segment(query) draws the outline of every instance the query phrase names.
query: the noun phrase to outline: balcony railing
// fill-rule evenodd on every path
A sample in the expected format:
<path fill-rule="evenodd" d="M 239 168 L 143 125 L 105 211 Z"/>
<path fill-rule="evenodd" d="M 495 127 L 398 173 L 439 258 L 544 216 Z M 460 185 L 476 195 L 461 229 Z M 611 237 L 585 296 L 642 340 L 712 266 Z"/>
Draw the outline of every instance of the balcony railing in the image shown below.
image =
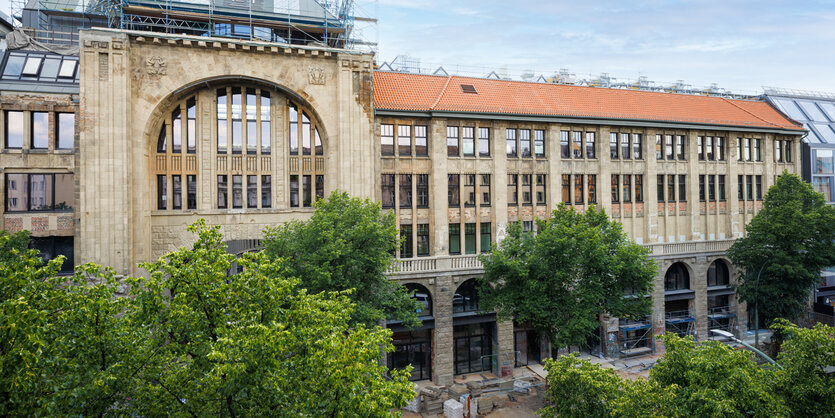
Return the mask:
<path fill-rule="evenodd" d="M 478 270 L 484 268 L 477 255 L 455 255 L 449 256 L 421 257 L 395 260 L 391 268 L 387 269 L 387 274 L 407 274 L 457 270 Z M 696 241 L 676 243 L 666 243 L 648 244 L 642 245 L 651 250 L 651 256 L 663 256 L 698 253 L 711 253 L 727 251 L 735 240 L 731 239 L 724 240 L 704 241 Z"/>

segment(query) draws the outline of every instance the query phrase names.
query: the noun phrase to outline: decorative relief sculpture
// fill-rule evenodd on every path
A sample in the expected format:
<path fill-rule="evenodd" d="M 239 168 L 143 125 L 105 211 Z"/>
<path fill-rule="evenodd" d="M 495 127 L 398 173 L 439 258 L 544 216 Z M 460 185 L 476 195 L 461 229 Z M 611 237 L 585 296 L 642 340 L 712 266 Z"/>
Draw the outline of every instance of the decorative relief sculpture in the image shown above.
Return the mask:
<path fill-rule="evenodd" d="M 154 75 L 158 76 L 167 74 L 167 64 L 164 58 L 157 56 L 152 56 L 147 58 L 146 63 L 147 73 L 150 75 Z"/>
<path fill-rule="evenodd" d="M 309 76 L 309 84 L 316 85 L 325 85 L 325 70 L 320 67 L 310 67 L 308 72 Z"/>

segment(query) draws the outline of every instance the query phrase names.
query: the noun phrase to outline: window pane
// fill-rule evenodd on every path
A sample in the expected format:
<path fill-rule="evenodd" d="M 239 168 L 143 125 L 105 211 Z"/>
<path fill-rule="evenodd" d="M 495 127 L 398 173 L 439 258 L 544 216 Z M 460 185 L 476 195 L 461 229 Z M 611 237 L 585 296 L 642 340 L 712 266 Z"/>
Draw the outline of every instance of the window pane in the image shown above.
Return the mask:
<path fill-rule="evenodd" d="M 826 201 L 832 201 L 832 177 L 825 177 L 814 176 L 812 179 L 812 185 L 815 190 L 823 194 Z"/>
<path fill-rule="evenodd" d="M 75 119 L 74 113 L 57 113 L 57 149 L 72 149 L 74 145 Z"/>
<path fill-rule="evenodd" d="M 663 150 L 662 139 L 662 135 L 656 135 L 656 156 L 657 160 L 662 160 L 663 158 Z"/>
<path fill-rule="evenodd" d="M 401 240 L 400 257 L 403 258 L 408 258 L 412 257 L 412 225 L 400 225 L 400 236 Z"/>
<path fill-rule="evenodd" d="M 181 175 L 172 175 L 172 209 L 178 210 L 182 208 L 182 192 Z"/>
<path fill-rule="evenodd" d="M 78 61 L 70 59 L 64 58 L 61 64 L 60 70 L 57 76 L 64 78 L 74 78 L 76 68 Z"/>
<path fill-rule="evenodd" d="M 569 140 L 569 131 L 560 131 L 561 157 L 564 158 L 570 158 Z"/>
<path fill-rule="evenodd" d="M 225 89 L 217 89 L 217 145 L 218 153 L 227 153 L 227 114 L 226 91 Z"/>
<path fill-rule="evenodd" d="M 247 175 L 247 208 L 257 208 L 258 200 L 258 176 L 252 175 Z"/>
<path fill-rule="evenodd" d="M 480 251 L 483 253 L 489 252 L 491 249 L 491 223 L 480 223 L 480 233 L 481 237 L 480 246 Z"/>
<path fill-rule="evenodd" d="M 407 125 L 398 125 L 398 152 L 400 156 L 411 156 L 411 126 Z"/>
<path fill-rule="evenodd" d="M 584 201 L 584 190 L 583 175 L 576 175 L 575 173 L 574 178 L 575 185 L 574 190 L 574 204 L 582 205 Z"/>
<path fill-rule="evenodd" d="M 633 144 L 633 151 L 634 149 L 633 158 L 636 159 L 642 159 L 642 135 L 640 134 L 633 134 L 632 138 Z"/>
<path fill-rule="evenodd" d="M 685 152 L 684 136 L 678 135 L 676 138 L 676 151 L 678 160 L 684 160 L 686 159 Z"/>
<path fill-rule="evenodd" d="M 455 224 L 451 223 L 449 226 L 449 254 L 461 254 L 460 239 L 460 224 Z"/>
<path fill-rule="evenodd" d="M 381 174 L 381 191 L 382 195 L 381 200 L 381 204 L 383 208 L 393 208 L 395 204 L 395 195 L 394 174 Z"/>
<path fill-rule="evenodd" d="M 6 148 L 22 148 L 23 144 L 24 120 L 24 112 L 20 111 L 8 111 L 5 113 L 6 119 L 5 124 Z"/>
<path fill-rule="evenodd" d="M 31 210 L 36 211 L 49 210 L 53 210 L 53 175 L 49 174 L 33 174 L 29 176 L 30 193 L 29 191 L 30 202 L 29 205 Z"/>
<path fill-rule="evenodd" d="M 459 174 L 448 174 L 448 207 L 460 207 L 459 188 Z"/>
<path fill-rule="evenodd" d="M 473 156 L 475 151 L 474 148 L 474 127 L 461 127 L 462 135 L 462 152 L 464 156 Z"/>
<path fill-rule="evenodd" d="M 318 127 L 314 127 L 314 151 L 315 155 L 323 155 L 323 146 L 320 134 L 319 135 Z"/>
<path fill-rule="evenodd" d="M 380 136 L 381 146 L 381 155 L 394 155 L 394 125 L 385 124 L 381 126 L 381 132 Z"/>
<path fill-rule="evenodd" d="M 271 154 L 271 113 L 270 96 L 269 92 L 261 90 L 260 104 L 261 140 L 261 154 Z"/>
<path fill-rule="evenodd" d="M 459 156 L 459 127 L 447 127 L 447 140 L 448 156 Z"/>
<path fill-rule="evenodd" d="M 187 147 L 187 153 L 196 153 L 196 103 L 193 98 L 188 100 L 186 104 L 187 108 L 187 123 L 186 127 Z"/>
<path fill-rule="evenodd" d="M 297 108 L 294 104 L 290 104 L 288 109 L 289 117 L 289 147 L 291 155 L 298 155 L 298 112 Z"/>
<path fill-rule="evenodd" d="M 196 179 L 196 175 L 187 175 L 187 209 L 196 209 L 197 204 L 196 202 L 197 186 Z"/>
<path fill-rule="evenodd" d="M 25 64 L 22 70 L 21 75 L 26 76 L 37 76 L 40 68 L 43 57 L 39 56 L 29 56 L 27 59 Z"/>
<path fill-rule="evenodd" d="M 537 158 L 541 158 L 545 157 L 545 130 L 534 130 L 534 148 L 535 154 Z"/>
<path fill-rule="evenodd" d="M 166 209 L 167 205 L 167 179 L 165 175 L 157 175 L 157 194 L 158 200 L 157 209 L 162 210 Z"/>
<path fill-rule="evenodd" d="M 622 182 L 622 202 L 631 202 L 631 175 L 623 175 Z M 628 147 L 627 150 L 628 152 Z"/>
<path fill-rule="evenodd" d="M 476 254 L 476 223 L 466 223 L 465 226 L 465 254 Z"/>
<path fill-rule="evenodd" d="M 15 53 L 11 53 L 7 60 L 5 69 L 3 74 L 4 78 L 15 79 L 19 78 L 25 62 L 27 57 L 24 55 L 19 55 Z"/>
<path fill-rule="evenodd" d="M 620 199 L 619 198 L 619 175 L 611 175 L 611 199 L 612 203 L 619 203 Z"/>
<path fill-rule="evenodd" d="M 479 156 L 490 156 L 490 132 L 489 128 L 478 128 L 479 140 Z"/>
<path fill-rule="evenodd" d="M 578 159 L 583 158 L 583 132 L 573 132 L 572 153 L 573 158 Z"/>
<path fill-rule="evenodd" d="M 587 179 L 588 187 L 588 204 L 597 204 L 596 197 L 596 175 L 592 174 L 587 175 L 588 181 Z"/>
<path fill-rule="evenodd" d="M 315 197 L 318 201 L 318 199 L 323 199 L 324 197 L 324 175 L 316 175 L 315 178 Z"/>
<path fill-rule="evenodd" d="M 415 155 L 420 156 L 424 156 L 428 155 L 428 147 L 427 126 L 414 126 L 415 144 Z"/>
<path fill-rule="evenodd" d="M 218 209 L 224 209 L 228 207 L 227 198 L 227 189 L 228 191 L 227 176 L 225 175 L 218 175 L 217 180 L 218 204 Z"/>
<path fill-rule="evenodd" d="M 518 205 L 518 195 L 517 174 L 508 174 L 508 180 L 507 195 L 508 205 L 514 206 Z"/>
<path fill-rule="evenodd" d="M 537 205 L 546 205 L 546 174 L 536 174 L 536 201 Z"/>
<path fill-rule="evenodd" d="M 673 144 L 673 136 L 671 135 L 665 135 L 666 151 L 666 158 L 667 160 L 671 160 L 675 159 L 674 149 Z"/>
<path fill-rule="evenodd" d="M 520 150 L 522 157 L 531 157 L 531 132 L 528 128 L 519 130 Z"/>
<path fill-rule="evenodd" d="M 428 174 L 418 174 L 417 177 L 417 183 L 416 187 L 417 191 L 417 207 L 421 208 L 425 208 L 429 207 L 429 199 L 428 192 L 429 188 L 428 181 Z"/>
<path fill-rule="evenodd" d="M 172 112 L 172 152 L 177 153 L 181 153 L 181 136 L 182 132 L 181 115 L 179 107 Z"/>
<path fill-rule="evenodd" d="M 630 134 L 621 134 L 621 155 L 622 153 L 624 159 L 629 159 L 630 157 Z"/>
<path fill-rule="evenodd" d="M 429 224 L 417 224 L 417 256 L 425 256 L 429 255 Z"/>
<path fill-rule="evenodd" d="M 299 184 L 298 175 L 290 175 L 290 207 L 299 207 Z"/>
<path fill-rule="evenodd" d="M 302 203 L 304 207 L 311 207 L 312 201 L 311 176 L 305 174 L 302 178 L 302 193 L 303 191 L 302 199 Z"/>
<path fill-rule="evenodd" d="M 301 130 L 302 144 L 302 155 L 310 155 L 311 151 L 311 123 L 306 113 L 302 113 L 302 126 Z"/>
<path fill-rule="evenodd" d="M 6 211 L 27 211 L 28 195 L 28 175 L 24 174 L 6 174 L 5 202 L 6 202 Z"/>
<path fill-rule="evenodd" d="M 31 112 L 31 147 L 34 149 L 48 149 L 49 114 L 46 112 Z"/>
<path fill-rule="evenodd" d="M 641 175 L 635 175 L 635 189 L 634 194 L 635 202 L 643 202 L 643 176 Z"/>
<path fill-rule="evenodd" d="M 241 175 L 232 175 L 232 208 L 243 208 L 243 187 L 242 182 L 243 180 Z"/>
<path fill-rule="evenodd" d="M 399 177 L 399 199 L 400 199 L 399 203 L 401 208 L 412 208 L 412 176 L 409 174 L 400 174 Z"/>
<path fill-rule="evenodd" d="M 261 192 L 261 204 L 262 208 L 270 208 L 272 203 L 271 182 L 271 175 L 262 175 Z"/>
<path fill-rule="evenodd" d="M 568 174 L 561 175 L 561 180 L 562 202 L 567 204 L 571 204 L 571 199 L 570 195 L 571 191 L 571 176 L 572 175 Z"/>
<path fill-rule="evenodd" d="M 610 133 L 610 159 L 617 159 L 619 158 L 618 135 L 617 133 Z"/>
<path fill-rule="evenodd" d="M 592 159 L 596 158 L 596 152 L 595 154 L 596 146 L 596 140 L 594 132 L 586 132 L 586 158 Z"/>
<path fill-rule="evenodd" d="M 475 205 L 476 198 L 475 191 L 475 175 L 468 174 L 464 176 L 465 181 L 464 188 L 464 204 L 467 206 L 471 206 Z"/>

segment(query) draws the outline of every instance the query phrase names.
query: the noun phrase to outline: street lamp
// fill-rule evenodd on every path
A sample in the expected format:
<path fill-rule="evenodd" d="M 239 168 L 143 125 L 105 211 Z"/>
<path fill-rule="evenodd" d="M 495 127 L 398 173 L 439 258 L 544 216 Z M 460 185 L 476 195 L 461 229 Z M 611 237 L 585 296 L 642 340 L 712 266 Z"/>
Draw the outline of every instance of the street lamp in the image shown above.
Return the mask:
<path fill-rule="evenodd" d="M 756 348 L 735 337 L 732 333 L 723 330 L 715 329 L 711 329 L 710 332 L 720 336 L 728 338 L 735 342 L 740 344 L 751 350 L 757 354 L 762 357 L 770 363 L 782 369 L 782 366 L 780 365 L 774 360 Z"/>

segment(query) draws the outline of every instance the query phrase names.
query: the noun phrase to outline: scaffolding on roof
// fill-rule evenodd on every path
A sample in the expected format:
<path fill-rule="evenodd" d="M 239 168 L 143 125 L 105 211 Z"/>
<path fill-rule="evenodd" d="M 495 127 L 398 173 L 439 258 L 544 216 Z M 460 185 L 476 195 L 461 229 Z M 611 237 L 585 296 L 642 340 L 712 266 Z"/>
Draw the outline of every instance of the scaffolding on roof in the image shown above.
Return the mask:
<path fill-rule="evenodd" d="M 56 38 L 55 33 L 67 34 L 66 38 L 77 41 L 78 28 L 103 27 L 214 37 L 228 37 L 294 44 L 316 44 L 338 48 L 375 50 L 376 43 L 360 38 L 361 33 L 354 32 L 355 21 L 376 24 L 376 18 L 355 16 L 354 0 L 106 0 L 11 0 L 13 20 L 37 39 L 48 41 Z"/>

